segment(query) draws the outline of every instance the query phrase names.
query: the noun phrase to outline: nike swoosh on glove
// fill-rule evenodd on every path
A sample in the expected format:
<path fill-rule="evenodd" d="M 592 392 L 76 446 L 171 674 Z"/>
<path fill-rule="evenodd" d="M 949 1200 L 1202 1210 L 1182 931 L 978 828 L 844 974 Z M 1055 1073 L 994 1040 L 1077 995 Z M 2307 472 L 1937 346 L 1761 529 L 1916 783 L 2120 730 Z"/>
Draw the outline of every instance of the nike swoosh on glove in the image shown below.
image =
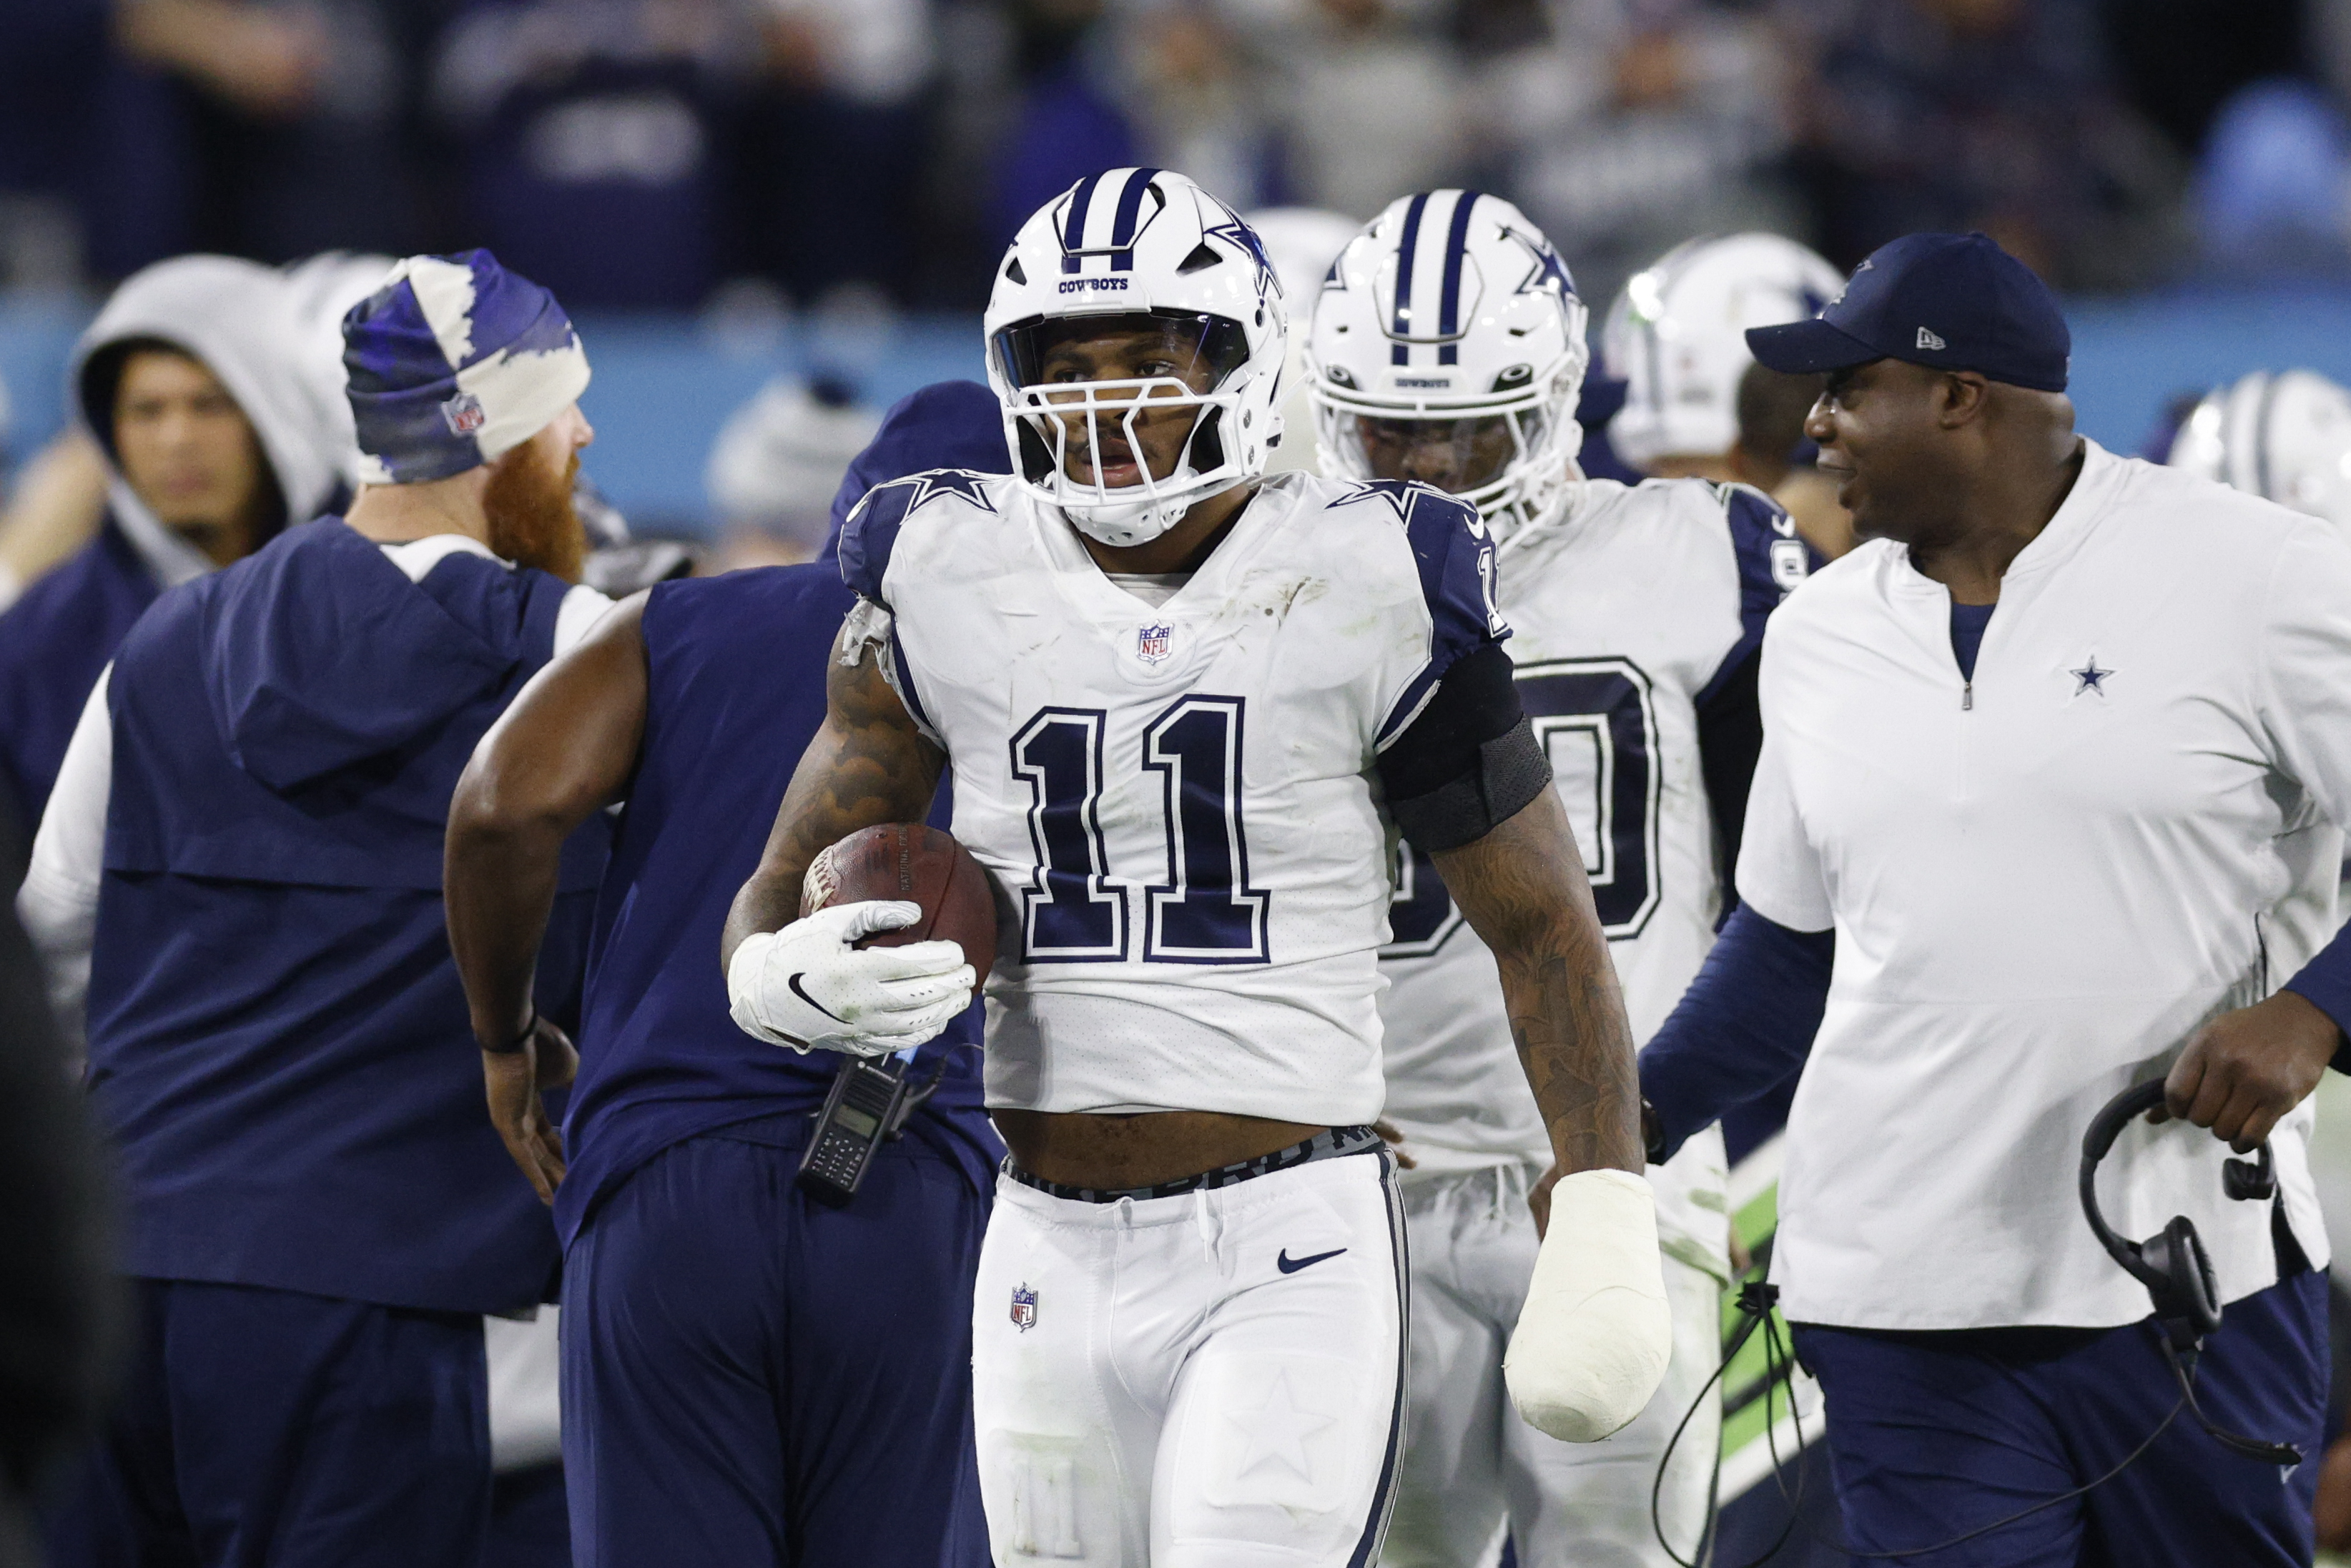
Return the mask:
<path fill-rule="evenodd" d="M 1644 1177 L 1614 1168 L 1566 1175 L 1553 1188 L 1546 1233 L 1505 1360 L 1505 1382 L 1521 1418 L 1553 1437 L 1577 1442 L 1598 1441 L 1625 1427 L 1643 1411 L 1663 1379 L 1670 1352 L 1672 1334 L 1651 1188 Z"/>
<path fill-rule="evenodd" d="M 922 918 L 919 904 L 900 901 L 865 901 L 823 908 L 773 933 L 756 934 L 739 944 L 727 967 L 730 1014 L 745 1033 L 805 1052 L 814 1048 L 873 1058 L 918 1046 L 935 1037 L 970 1004 L 977 976 L 956 943 L 946 939 L 861 949 L 853 944 L 878 932 L 904 928 Z"/>

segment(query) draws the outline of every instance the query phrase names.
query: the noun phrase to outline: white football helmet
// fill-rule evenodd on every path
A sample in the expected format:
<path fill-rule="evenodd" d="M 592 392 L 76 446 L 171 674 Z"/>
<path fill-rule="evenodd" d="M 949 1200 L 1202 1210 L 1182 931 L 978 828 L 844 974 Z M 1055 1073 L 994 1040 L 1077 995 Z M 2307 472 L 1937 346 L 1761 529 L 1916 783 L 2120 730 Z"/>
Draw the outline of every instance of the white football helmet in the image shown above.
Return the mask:
<path fill-rule="evenodd" d="M 1562 262 L 1541 231 L 1509 201 L 1479 192 L 1445 189 L 1399 198 L 1365 227 L 1333 263 L 1312 312 L 1307 363 L 1325 474 L 1361 481 L 1383 476 L 1426 479 L 1474 504 L 1498 538 L 1548 517 L 1564 495 L 1583 434 L 1572 417 L 1588 361 L 1587 312 Z"/>
<path fill-rule="evenodd" d="M 989 381 L 999 399 L 1016 479 L 1039 498 L 1060 507 L 1083 534 L 1115 548 L 1144 543 L 1171 528 L 1196 502 L 1265 472 L 1268 449 L 1280 438 L 1279 393 L 1288 329 L 1280 283 L 1259 238 L 1236 213 L 1182 174 L 1141 167 L 1114 170 L 1084 179 L 1035 214 L 1019 232 L 998 271 L 985 319 Z M 1047 382 L 1047 354 L 1071 337 L 1073 322 L 1099 329 L 1108 318 L 1158 330 L 1212 373 L 1208 390 L 1199 392 L 1174 374 L 1123 380 Z M 1093 463 L 1091 480 L 1071 476 L 1069 460 L 1072 427 L 1084 429 L 1087 451 L 1106 434 L 1139 454 L 1135 418 L 1174 404 L 1198 411 L 1175 470 L 1161 479 L 1142 464 L 1138 481 L 1112 487 Z"/>
<path fill-rule="evenodd" d="M 2254 372 L 2210 392 L 2199 403 L 2175 438 L 2168 463 L 2351 529 L 2351 391 L 2314 371 L 2292 370 L 2278 373 Z"/>
<path fill-rule="evenodd" d="M 1610 376 L 1628 382 L 1625 404 L 1607 427 L 1612 446 L 1629 465 L 1644 470 L 1665 456 L 1713 457 L 1728 452 L 1738 441 L 1737 394 L 1743 375 L 1753 361 L 1743 335 L 1748 328 L 1787 323 L 1813 317 L 1842 292 L 1845 280 L 1827 261 L 1800 243 L 1766 232 L 1687 241 L 1631 278 L 1610 309 L 1603 336 L 1604 361 Z"/>

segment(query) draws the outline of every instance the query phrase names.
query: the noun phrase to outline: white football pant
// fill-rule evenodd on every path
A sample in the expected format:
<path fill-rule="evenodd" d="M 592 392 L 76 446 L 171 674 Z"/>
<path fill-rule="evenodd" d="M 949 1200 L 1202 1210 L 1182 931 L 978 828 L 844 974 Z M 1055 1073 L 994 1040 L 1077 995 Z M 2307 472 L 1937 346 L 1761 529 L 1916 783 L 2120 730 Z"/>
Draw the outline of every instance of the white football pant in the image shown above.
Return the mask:
<path fill-rule="evenodd" d="M 1405 1458 L 1383 1563 L 1389 1568 L 1492 1568 L 1506 1536 L 1514 1536 L 1520 1568 L 1671 1568 L 1650 1521 L 1652 1488 L 1666 1444 L 1720 1361 L 1720 1285 L 1710 1275 L 1667 1254 L 1663 1265 L 1675 1330 L 1670 1364 L 1658 1393 L 1631 1426 L 1595 1444 L 1554 1440 L 1522 1422 L 1510 1402 L 1502 1376 L 1503 1357 L 1532 1271 L 1540 1241 L 1525 1198 L 1536 1171 L 1515 1164 L 1416 1179 L 1404 1188 L 1411 1258 L 1409 1411 Z M 1658 1506 L 1669 1538 L 1685 1559 L 1692 1557 L 1704 1521 L 1719 1437 L 1719 1391 L 1708 1390 L 1706 1403 L 1676 1445 Z"/>
<path fill-rule="evenodd" d="M 1058 1197 L 1001 1176 L 975 1285 L 974 1405 L 981 1488 L 997 1568 L 1048 1563 L 1098 1568 L 1363 1568 L 1375 1560 L 1400 1446 L 1405 1254 L 1391 1158 L 1384 1151 L 1325 1158 L 1213 1190 L 1102 1205 Z"/>

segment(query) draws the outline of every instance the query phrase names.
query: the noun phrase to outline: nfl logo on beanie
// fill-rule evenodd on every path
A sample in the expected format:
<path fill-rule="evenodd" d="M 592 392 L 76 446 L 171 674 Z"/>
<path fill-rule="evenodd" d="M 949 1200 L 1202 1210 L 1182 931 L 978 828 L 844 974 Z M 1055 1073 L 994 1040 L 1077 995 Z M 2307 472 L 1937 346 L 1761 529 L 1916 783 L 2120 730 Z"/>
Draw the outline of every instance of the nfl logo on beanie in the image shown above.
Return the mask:
<path fill-rule="evenodd" d="M 502 267 L 488 251 L 449 256 L 413 256 L 400 262 L 380 289 L 348 313 L 343 322 L 349 395 L 362 455 L 361 478 L 371 485 L 420 483 L 444 478 L 489 462 L 538 434 L 577 400 L 589 382 L 589 365 L 574 328 L 550 292 Z"/>
<path fill-rule="evenodd" d="M 463 392 L 442 404 L 444 419 L 453 434 L 466 436 L 476 434 L 485 423 L 486 415 L 478 397 L 470 392 Z"/>

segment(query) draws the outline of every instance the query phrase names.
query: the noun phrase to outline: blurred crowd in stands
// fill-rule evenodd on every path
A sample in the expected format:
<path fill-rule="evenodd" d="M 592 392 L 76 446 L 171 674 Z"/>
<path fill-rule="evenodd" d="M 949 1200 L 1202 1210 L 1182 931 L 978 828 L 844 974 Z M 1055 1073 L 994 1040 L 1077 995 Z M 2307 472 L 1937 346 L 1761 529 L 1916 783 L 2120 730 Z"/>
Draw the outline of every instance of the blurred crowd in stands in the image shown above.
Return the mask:
<path fill-rule="evenodd" d="M 1365 219 L 1399 191 L 1459 182 L 1510 195 L 1546 228 L 1600 299 L 1638 262 L 1692 232 L 1764 227 L 1808 239 L 1842 266 L 1902 230 L 1983 228 L 2068 287 L 2125 288 L 2216 267 L 2292 273 L 2349 271 L 2351 0 L 0 0 L 0 287 L 103 283 L 176 252 L 212 249 L 275 263 L 334 247 L 394 253 L 486 245 L 580 308 L 795 308 L 839 298 L 967 308 L 1018 217 L 1085 171 L 1137 162 L 1183 168 L 1242 209 L 1302 204 Z"/>

